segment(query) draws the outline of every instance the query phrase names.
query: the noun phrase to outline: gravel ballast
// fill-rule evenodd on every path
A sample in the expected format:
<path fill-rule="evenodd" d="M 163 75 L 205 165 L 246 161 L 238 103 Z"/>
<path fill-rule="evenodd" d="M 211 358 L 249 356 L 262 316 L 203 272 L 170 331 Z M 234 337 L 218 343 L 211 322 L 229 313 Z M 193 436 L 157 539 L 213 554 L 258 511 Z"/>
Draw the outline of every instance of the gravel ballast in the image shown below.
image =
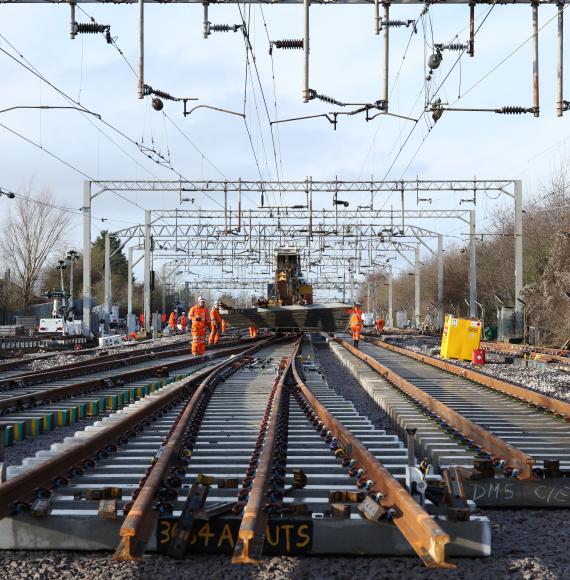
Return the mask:
<path fill-rule="evenodd" d="M 504 355 L 499 355 L 492 353 L 487 353 L 487 365 L 476 366 L 469 362 L 465 361 L 442 359 L 450 363 L 494 377 L 559 400 L 570 401 L 570 372 L 557 368 L 555 364 L 550 368 L 523 367 L 513 364 L 499 363 L 495 361 L 504 359 Z M 432 337 L 421 338 L 415 337 L 408 337 L 388 341 L 391 343 L 402 348 L 407 348 L 423 354 L 428 354 L 437 358 L 442 358 L 439 354 L 439 345 L 435 346 Z"/>
<path fill-rule="evenodd" d="M 358 579 L 466 579 L 561 580 L 570 577 L 570 554 L 566 530 L 567 511 L 535 511 L 491 510 L 486 513 L 492 521 L 493 556 L 485 559 L 457 559 L 458 568 L 449 570 L 431 570 L 424 567 L 418 558 L 326 557 L 275 557 L 264 559 L 261 565 L 249 568 L 231 566 L 228 556 L 192 556 L 183 561 L 172 560 L 148 553 L 141 563 L 114 562 L 110 554 L 97 553 L 43 552 L 0 552 L 0 573 L 9 580 L 146 580 L 253 579 L 268 580 L 284 578 L 353 580 Z"/>
<path fill-rule="evenodd" d="M 99 351 L 95 349 L 84 355 L 64 353 L 55 354 L 52 356 L 35 359 L 29 365 L 21 367 L 21 372 L 47 370 L 65 365 L 92 360 L 96 360 L 103 353 L 114 354 L 128 352 L 135 352 L 143 350 L 151 350 L 155 347 L 161 347 L 168 344 L 175 345 L 191 342 L 191 334 L 186 334 L 160 338 L 155 341 L 147 341 L 140 343 L 133 343 L 113 348 L 102 349 Z"/>

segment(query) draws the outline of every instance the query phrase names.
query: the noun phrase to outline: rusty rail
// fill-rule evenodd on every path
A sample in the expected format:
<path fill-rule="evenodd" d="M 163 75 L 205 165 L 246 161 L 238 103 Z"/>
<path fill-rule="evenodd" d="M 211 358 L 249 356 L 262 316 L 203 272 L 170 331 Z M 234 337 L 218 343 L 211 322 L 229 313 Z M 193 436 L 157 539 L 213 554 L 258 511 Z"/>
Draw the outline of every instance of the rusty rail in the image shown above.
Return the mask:
<path fill-rule="evenodd" d="M 53 480 L 95 455 L 110 444 L 114 444 L 118 438 L 149 418 L 156 412 L 182 396 L 190 384 L 206 376 L 212 370 L 208 369 L 199 372 L 194 376 L 181 381 L 179 385 L 169 390 L 163 390 L 157 393 L 155 397 L 149 397 L 144 400 L 145 404 L 140 407 L 136 412 L 126 414 L 122 420 L 111 423 L 108 428 L 102 430 L 53 458 L 5 482 L 0 485 L 0 518 L 6 517 L 13 511 L 15 503 L 25 500 L 32 496 L 37 488 L 51 486 Z"/>
<path fill-rule="evenodd" d="M 97 390 L 106 386 L 104 379 L 92 378 L 73 384 L 33 391 L 24 395 L 18 395 L 0 400 L 0 411 L 15 408 L 27 404 L 38 404 L 42 402 L 58 401 L 64 398 Z M 240 352 L 249 347 L 245 345 L 225 350 L 221 349 L 205 356 L 194 357 L 188 352 L 188 358 L 169 363 L 166 368 L 173 370 L 177 368 L 193 366 L 202 362 Z M 166 365 L 162 363 L 148 368 L 119 372 L 112 378 L 126 381 L 155 375 L 157 370 L 161 369 Z"/>
<path fill-rule="evenodd" d="M 300 339 L 294 345 L 293 352 L 281 374 L 276 381 L 273 392 L 273 398 L 270 413 L 270 418 L 253 484 L 244 511 L 231 563 L 242 564 L 258 564 L 263 548 L 268 515 L 264 508 L 267 501 L 266 493 L 269 486 L 281 405 L 284 381 L 291 368 L 292 362 L 300 347 Z"/>
<path fill-rule="evenodd" d="M 425 392 L 369 356 L 363 353 L 341 339 L 335 338 L 337 342 L 375 370 L 404 393 L 423 404 L 426 408 L 438 415 L 449 425 L 469 438 L 477 445 L 494 456 L 500 454 L 500 458 L 506 461 L 509 467 L 517 470 L 519 479 L 533 479 L 532 467 L 535 461 L 532 457 L 499 438 Z"/>
<path fill-rule="evenodd" d="M 76 376 L 91 374 L 100 370 L 107 370 L 115 367 L 121 367 L 126 361 L 129 366 L 151 360 L 191 354 L 191 345 L 190 341 L 182 346 L 166 345 L 143 349 L 138 351 L 114 353 L 98 357 L 89 361 L 75 362 L 52 369 L 24 372 L 4 378 L 0 378 L 0 390 L 8 390 L 4 387 L 21 386 L 14 383 L 20 382 L 25 386 L 31 386 L 38 383 Z M 240 345 L 247 345 L 256 339 L 247 338 L 242 340 L 227 342 L 209 346 L 208 351 Z M 17 361 L 17 365 L 29 364 L 31 361 Z M 0 373 L 4 370 L 0 364 Z"/>
<path fill-rule="evenodd" d="M 153 502 L 159 488 L 167 472 L 183 445 L 185 432 L 193 414 L 210 383 L 223 370 L 266 345 L 271 339 L 256 344 L 240 354 L 239 358 L 233 358 L 216 366 L 213 370 L 209 369 L 208 373 L 185 407 L 160 455 L 122 525 L 120 531 L 121 541 L 114 554 L 114 559 L 121 561 L 135 561 L 141 559 L 156 525 L 157 513 L 153 508 Z"/>
<path fill-rule="evenodd" d="M 426 355 L 381 341 L 369 338 L 365 338 L 366 341 L 391 351 L 401 354 L 418 361 L 438 368 L 450 373 L 467 379 L 497 391 L 520 399 L 526 403 L 542 407 L 558 415 L 570 418 L 570 404 L 524 388 L 454 364 Z"/>
<path fill-rule="evenodd" d="M 531 357 L 535 360 L 540 360 L 545 358 L 550 362 L 555 362 L 568 365 L 570 362 L 570 351 L 565 349 L 559 349 L 521 344 L 513 344 L 501 342 L 497 342 L 481 341 L 481 347 L 489 351 L 502 354 L 509 354 L 513 356 L 520 357 L 527 355 Z"/>
<path fill-rule="evenodd" d="M 365 471 L 367 478 L 374 480 L 374 489 L 381 492 L 384 496 L 381 503 L 388 508 L 393 506 L 397 511 L 394 523 L 426 566 L 432 568 L 448 568 L 456 567 L 445 560 L 445 547 L 450 541 L 449 535 L 445 533 L 433 518 L 412 498 L 407 491 L 390 473 L 366 447 L 359 439 L 326 409 L 313 394 L 300 377 L 294 364 L 292 370 L 299 389 L 321 420 L 342 445 L 343 449 L 350 450 L 349 455 L 357 461 Z"/>
<path fill-rule="evenodd" d="M 515 354 L 524 354 L 529 353 L 553 355 L 562 359 L 570 357 L 570 350 L 566 349 L 559 349 L 534 345 L 505 343 L 506 342 L 481 341 L 481 347 L 504 352 L 509 352 Z"/>

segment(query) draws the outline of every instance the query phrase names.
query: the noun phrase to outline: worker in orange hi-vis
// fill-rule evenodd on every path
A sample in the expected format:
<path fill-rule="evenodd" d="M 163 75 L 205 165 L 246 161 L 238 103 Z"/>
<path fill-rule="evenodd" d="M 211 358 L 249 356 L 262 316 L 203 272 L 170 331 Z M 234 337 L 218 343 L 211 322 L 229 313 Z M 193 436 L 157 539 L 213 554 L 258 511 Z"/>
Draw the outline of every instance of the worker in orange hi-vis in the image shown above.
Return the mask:
<path fill-rule="evenodd" d="M 202 296 L 198 296 L 198 303 L 192 307 L 189 313 L 189 320 L 191 321 L 192 343 L 192 354 L 197 355 L 202 355 L 205 353 L 206 343 L 206 333 L 210 326 L 210 317 L 208 309 Z"/>
<path fill-rule="evenodd" d="M 209 339 L 209 345 L 219 344 L 222 327 L 222 318 L 219 311 L 220 303 L 216 301 L 210 312 L 211 328 Z"/>
<path fill-rule="evenodd" d="M 360 303 L 355 303 L 353 308 L 351 317 L 350 321 L 351 331 L 352 329 L 353 345 L 356 347 L 358 347 L 359 342 L 363 324 L 362 314 L 363 314 Z"/>
<path fill-rule="evenodd" d="M 254 325 L 250 325 L 249 328 L 249 333 L 251 338 L 255 338 L 257 335 L 257 327 Z"/>
<path fill-rule="evenodd" d="M 176 313 L 172 311 L 169 318 L 169 326 L 172 333 L 174 333 L 176 329 L 177 322 L 177 318 Z"/>
<path fill-rule="evenodd" d="M 226 333 L 228 326 L 228 324 L 226 320 L 222 318 L 221 331 L 222 334 Z"/>
<path fill-rule="evenodd" d="M 376 327 L 377 333 L 380 334 L 382 333 L 385 325 L 385 323 L 384 319 L 380 318 L 378 318 L 375 323 Z"/>
<path fill-rule="evenodd" d="M 180 318 L 180 323 L 182 334 L 186 334 L 187 330 L 187 326 L 188 320 L 185 312 L 183 312 Z"/>

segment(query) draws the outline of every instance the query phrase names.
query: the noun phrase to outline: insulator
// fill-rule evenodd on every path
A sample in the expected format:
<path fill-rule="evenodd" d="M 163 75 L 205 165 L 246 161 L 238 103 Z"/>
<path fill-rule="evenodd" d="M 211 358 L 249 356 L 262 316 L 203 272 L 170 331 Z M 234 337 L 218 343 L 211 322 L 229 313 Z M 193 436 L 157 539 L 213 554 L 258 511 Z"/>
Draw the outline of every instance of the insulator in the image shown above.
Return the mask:
<path fill-rule="evenodd" d="M 91 34 L 95 34 L 104 32 L 110 29 L 110 25 L 104 25 L 92 22 L 88 23 L 77 23 L 77 33 Z"/>
<path fill-rule="evenodd" d="M 210 24 L 209 27 L 209 31 L 212 32 L 229 32 L 231 31 L 236 32 L 243 26 L 241 25 L 237 25 L 217 24 Z"/>
<path fill-rule="evenodd" d="M 161 98 L 166 100 L 179 101 L 180 99 L 173 96 L 166 92 L 154 89 L 148 85 L 144 85 L 143 91 L 145 96 L 154 95 Z"/>
<path fill-rule="evenodd" d="M 406 27 L 413 26 L 414 32 L 416 32 L 415 20 L 383 20 L 382 23 L 382 28 L 386 27 L 400 27 L 404 26 Z"/>
<path fill-rule="evenodd" d="M 346 104 L 338 101 L 335 99 L 329 96 L 316 93 L 316 91 L 312 90 L 310 90 L 310 99 L 317 99 L 327 103 L 343 107 L 347 105 Z"/>
<path fill-rule="evenodd" d="M 496 110 L 496 112 L 500 114 L 516 115 L 534 112 L 532 108 L 528 108 L 517 106 L 506 106 Z"/>
<path fill-rule="evenodd" d="M 451 43 L 447 45 L 443 45 L 442 48 L 443 50 L 458 51 L 465 50 L 469 47 L 468 46 L 467 44 L 457 43 Z"/>
<path fill-rule="evenodd" d="M 285 39 L 283 40 L 278 40 L 271 43 L 275 48 L 282 49 L 304 49 L 304 39 Z"/>

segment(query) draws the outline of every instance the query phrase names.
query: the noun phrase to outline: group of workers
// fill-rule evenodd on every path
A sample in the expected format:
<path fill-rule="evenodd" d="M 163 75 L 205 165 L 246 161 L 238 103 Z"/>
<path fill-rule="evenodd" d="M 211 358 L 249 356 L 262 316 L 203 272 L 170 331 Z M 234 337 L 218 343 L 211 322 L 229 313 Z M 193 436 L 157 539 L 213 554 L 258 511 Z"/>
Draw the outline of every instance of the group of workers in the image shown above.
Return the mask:
<path fill-rule="evenodd" d="M 203 297 L 199 296 L 196 304 L 190 310 L 187 317 L 184 311 L 178 320 L 176 313 L 172 312 L 168 320 L 168 324 L 172 332 L 175 333 L 179 323 L 183 335 L 187 332 L 188 322 L 191 326 L 192 342 L 192 354 L 197 355 L 204 355 L 206 347 L 206 336 L 208 329 L 210 333 L 208 343 L 212 345 L 219 344 L 221 335 L 227 330 L 227 324 L 220 314 L 220 302 L 216 301 L 209 311 Z M 360 303 L 355 303 L 351 312 L 350 325 L 354 346 L 358 348 L 363 326 L 363 313 Z M 380 318 L 375 321 L 375 328 L 380 335 L 383 331 L 385 322 Z M 249 333 L 251 338 L 255 338 L 257 334 L 257 326 L 249 325 Z"/>
<path fill-rule="evenodd" d="M 219 344 L 221 335 L 227 330 L 227 324 L 220 314 L 220 302 L 216 301 L 210 311 L 206 306 L 205 299 L 199 295 L 197 302 L 190 310 L 187 316 L 184 311 L 179 319 L 174 311 L 169 315 L 168 324 L 172 333 L 174 334 L 179 324 L 182 334 L 185 334 L 189 324 L 192 337 L 192 353 L 196 355 L 204 355 L 206 347 L 206 336 L 208 329 L 210 333 L 208 341 L 210 345 Z"/>
<path fill-rule="evenodd" d="M 354 347 L 358 348 L 363 326 L 363 313 L 360 303 L 355 303 L 352 312 L 350 320 L 350 326 L 352 333 L 353 343 Z M 375 327 L 378 334 L 382 333 L 386 322 L 382 318 L 378 318 L 375 322 Z"/>

